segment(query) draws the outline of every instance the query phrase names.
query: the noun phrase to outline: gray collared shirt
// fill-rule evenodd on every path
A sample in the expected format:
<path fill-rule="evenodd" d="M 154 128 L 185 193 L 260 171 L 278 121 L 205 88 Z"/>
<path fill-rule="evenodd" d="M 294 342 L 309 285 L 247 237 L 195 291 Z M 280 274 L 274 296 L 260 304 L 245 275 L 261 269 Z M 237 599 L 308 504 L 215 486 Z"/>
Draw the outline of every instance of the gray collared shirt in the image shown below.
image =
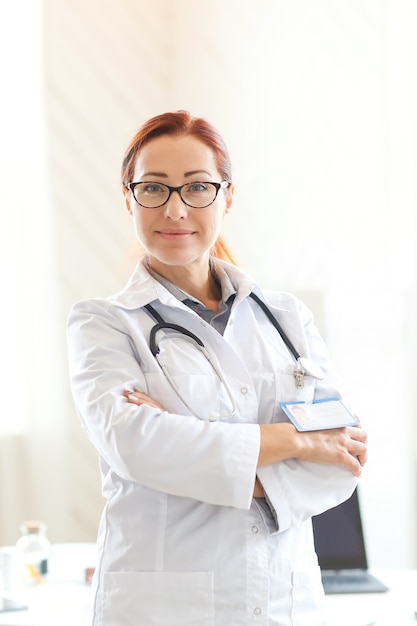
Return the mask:
<path fill-rule="evenodd" d="M 225 329 L 230 315 L 231 306 L 237 291 L 225 270 L 221 268 L 212 260 L 215 269 L 216 275 L 220 283 L 222 296 L 217 313 L 203 304 L 203 303 L 182 290 L 168 280 L 158 274 L 148 267 L 147 268 L 152 277 L 159 282 L 173 295 L 191 309 L 196 312 L 199 316 L 216 329 L 219 333 L 223 335 Z"/>

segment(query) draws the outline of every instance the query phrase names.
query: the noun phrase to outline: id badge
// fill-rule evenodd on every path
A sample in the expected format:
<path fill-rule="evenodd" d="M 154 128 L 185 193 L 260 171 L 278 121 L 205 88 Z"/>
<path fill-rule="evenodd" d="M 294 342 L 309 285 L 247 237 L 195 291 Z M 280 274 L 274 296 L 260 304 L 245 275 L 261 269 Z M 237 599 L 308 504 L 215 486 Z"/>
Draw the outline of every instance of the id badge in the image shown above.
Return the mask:
<path fill-rule="evenodd" d="M 358 426 L 358 421 L 341 400 L 337 398 L 329 398 L 306 402 L 301 401 L 293 402 L 279 402 L 280 406 L 294 425 L 298 431 L 309 431 L 330 429 L 348 426 Z"/>

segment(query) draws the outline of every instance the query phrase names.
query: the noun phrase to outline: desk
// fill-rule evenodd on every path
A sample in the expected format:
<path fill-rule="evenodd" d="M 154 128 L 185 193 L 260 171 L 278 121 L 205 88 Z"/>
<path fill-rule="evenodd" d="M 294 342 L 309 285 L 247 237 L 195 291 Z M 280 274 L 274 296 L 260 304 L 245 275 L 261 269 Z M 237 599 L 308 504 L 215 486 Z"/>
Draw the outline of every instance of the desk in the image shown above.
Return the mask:
<path fill-rule="evenodd" d="M 53 551 L 49 563 L 49 573 L 47 579 L 40 584 L 24 588 L 16 598 L 22 601 L 28 606 L 28 610 L 10 611 L 0 613 L 0 626 L 87 626 L 91 599 L 91 586 L 85 582 L 85 569 L 95 565 L 95 543 L 74 543 L 72 544 L 53 544 Z"/>
<path fill-rule="evenodd" d="M 91 586 L 85 583 L 85 568 L 95 565 L 95 544 L 85 544 L 59 544 L 53 546 L 53 554 L 50 560 L 50 574 L 47 581 L 39 585 L 25 589 L 22 596 L 28 606 L 28 610 L 0 613 L 0 626 L 87 626 L 91 597 Z M 328 616 L 328 626 L 367 626 L 372 623 L 376 626 L 417 626 L 417 621 L 414 617 L 414 612 L 417 608 L 417 570 L 375 570 L 374 574 L 390 587 L 387 593 L 330 595 L 326 596 L 326 608 Z"/>
<path fill-rule="evenodd" d="M 371 624 L 378 626 L 417 626 L 417 620 L 414 616 L 414 612 L 417 611 L 417 570 L 372 570 L 372 573 L 389 587 L 389 591 L 381 593 L 363 594 L 338 594 L 326 596 L 326 607 L 328 619 L 328 626 L 367 626 Z"/>

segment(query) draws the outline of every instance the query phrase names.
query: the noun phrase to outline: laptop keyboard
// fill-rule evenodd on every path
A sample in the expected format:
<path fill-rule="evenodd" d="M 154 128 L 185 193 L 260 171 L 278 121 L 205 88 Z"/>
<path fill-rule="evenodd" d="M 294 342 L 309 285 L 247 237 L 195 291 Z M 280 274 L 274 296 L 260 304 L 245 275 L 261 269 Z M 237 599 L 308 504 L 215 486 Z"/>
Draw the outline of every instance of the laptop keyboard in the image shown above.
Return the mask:
<path fill-rule="evenodd" d="M 322 572 L 322 578 L 324 590 L 326 594 L 347 593 L 369 593 L 382 592 L 388 590 L 385 585 L 370 574 L 366 572 L 336 573 L 335 572 L 331 573 Z"/>

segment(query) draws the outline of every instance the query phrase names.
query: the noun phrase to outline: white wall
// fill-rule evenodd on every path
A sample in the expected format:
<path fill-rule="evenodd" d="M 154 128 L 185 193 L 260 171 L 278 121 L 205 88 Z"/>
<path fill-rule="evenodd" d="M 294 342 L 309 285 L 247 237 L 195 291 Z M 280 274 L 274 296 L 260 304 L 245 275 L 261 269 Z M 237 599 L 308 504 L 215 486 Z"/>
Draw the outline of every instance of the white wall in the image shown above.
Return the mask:
<path fill-rule="evenodd" d="M 110 293 L 120 287 L 133 266 L 134 242 L 120 195 L 118 176 L 122 154 L 135 129 L 150 115 L 182 107 L 209 118 L 224 134 L 233 158 L 237 200 L 224 230 L 240 261 L 264 286 L 303 293 L 308 301 L 323 303 L 318 318 L 354 405 L 370 433 L 370 461 L 362 483 L 362 498 L 372 566 L 416 566 L 415 465 L 415 361 L 416 265 L 415 184 L 416 148 L 416 8 L 412 0 L 366 0 L 348 3 L 341 0 L 212 0 L 209 4 L 193 0 L 86 0 L 44 0 L 45 76 L 51 191 L 58 255 L 60 322 L 63 334 L 68 309 L 77 298 Z M 67 427 L 66 450 L 70 479 L 61 497 L 69 516 L 64 538 L 50 519 L 51 535 L 61 539 L 93 539 L 101 505 L 96 456 L 81 434 L 66 381 L 62 409 Z M 62 352 L 59 373 L 66 377 L 65 356 Z"/>

